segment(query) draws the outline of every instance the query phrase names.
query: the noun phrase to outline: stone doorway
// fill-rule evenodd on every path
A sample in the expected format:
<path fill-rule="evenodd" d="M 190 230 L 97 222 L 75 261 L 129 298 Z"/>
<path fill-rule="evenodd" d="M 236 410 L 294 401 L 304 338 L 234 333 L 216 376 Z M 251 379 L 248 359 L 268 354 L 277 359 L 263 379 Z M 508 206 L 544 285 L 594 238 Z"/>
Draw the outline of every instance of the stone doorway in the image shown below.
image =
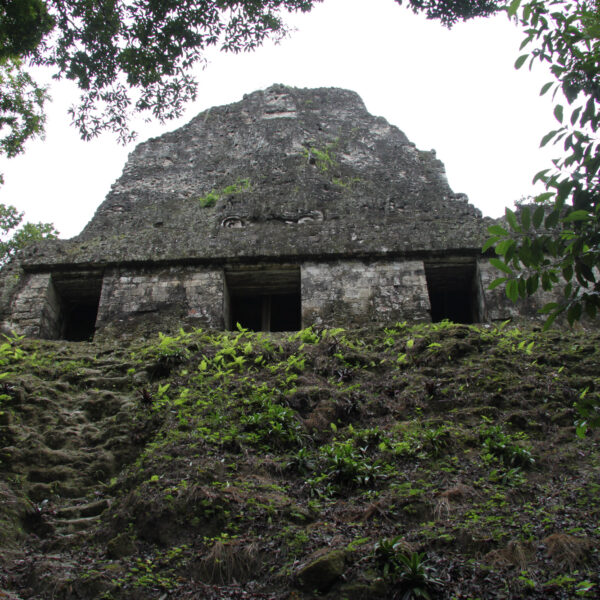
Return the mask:
<path fill-rule="evenodd" d="M 425 271 L 431 308 L 431 322 L 438 322 L 446 319 L 459 323 L 472 323 L 481 322 L 483 313 L 481 287 L 480 279 L 478 275 L 477 266 L 475 259 L 459 257 L 425 262 Z"/>
<path fill-rule="evenodd" d="M 244 328 L 256 331 L 276 332 L 285 331 L 296 331 L 301 329 L 301 312 L 300 271 L 299 267 L 275 268 L 264 268 L 229 270 L 225 272 L 225 325 L 227 330 L 236 330 L 238 323 Z"/>
<path fill-rule="evenodd" d="M 58 302 L 58 318 L 56 322 L 56 337 L 70 341 L 90 341 L 94 335 L 102 284 L 102 272 L 88 272 L 84 273 L 53 273 L 52 281 Z"/>

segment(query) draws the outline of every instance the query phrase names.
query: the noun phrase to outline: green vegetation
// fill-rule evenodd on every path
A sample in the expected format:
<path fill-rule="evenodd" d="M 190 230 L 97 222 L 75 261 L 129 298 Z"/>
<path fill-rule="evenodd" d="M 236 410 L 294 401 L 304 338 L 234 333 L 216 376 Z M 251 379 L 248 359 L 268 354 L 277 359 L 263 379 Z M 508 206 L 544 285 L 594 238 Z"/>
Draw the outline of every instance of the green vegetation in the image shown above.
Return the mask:
<path fill-rule="evenodd" d="M 570 324 L 585 316 L 595 319 L 600 308 L 600 284 L 596 275 L 600 262 L 600 159 L 597 136 L 600 123 L 599 102 L 600 13 L 595 3 L 558 0 L 524 2 L 513 0 L 507 13 L 524 26 L 525 38 L 521 47 L 529 51 L 519 57 L 515 66 L 520 69 L 526 62 L 547 64 L 555 79 L 542 86 L 541 94 L 552 93 L 555 101 L 554 114 L 559 126 L 544 136 L 541 146 L 552 142 L 561 146 L 561 155 L 553 160 L 553 166 L 536 174 L 534 179 L 544 182 L 547 191 L 537 196 L 531 206 L 524 205 L 516 212 L 506 209 L 506 226 L 495 225 L 488 229 L 491 236 L 485 248 L 493 246 L 498 257 L 492 263 L 503 273 L 492 286 L 504 285 L 509 298 L 515 300 L 535 293 L 539 287 L 547 291 L 558 285 L 563 290 L 562 298 L 548 303 L 543 309 L 549 326 L 558 315 L 565 313 Z"/>
<path fill-rule="evenodd" d="M 128 345 L 116 340 L 83 344 L 9 338 L 0 345 L 0 446 L 1 496 L 9 501 L 0 504 L 1 545 L 25 551 L 31 562 L 10 562 L 4 587 L 24 598 L 70 598 L 69 594 L 113 600 L 203 594 L 207 599 L 232 596 L 238 583 L 258 597 L 312 599 L 314 590 L 327 597 L 484 598 L 490 589 L 501 589 L 507 598 L 593 597 L 599 586 L 600 498 L 597 478 L 600 432 L 592 428 L 576 436 L 577 406 L 582 394 L 598 405 L 600 338 L 596 332 L 540 331 L 503 324 L 466 326 L 444 322 L 436 324 L 399 323 L 369 332 L 311 328 L 292 334 L 182 330 Z M 67 554 L 82 567 L 66 575 Z M 65 538 L 66 531 L 85 526 L 75 538 Z M 88 525 L 72 515 L 96 515 Z M 36 575 L 35 564 L 45 564 L 44 578 Z M 47 554 L 63 557 L 48 563 Z"/>
<path fill-rule="evenodd" d="M 218 201 L 223 197 L 242 193 L 251 190 L 252 186 L 249 179 L 238 179 L 235 183 L 218 190 L 213 189 L 205 196 L 197 198 L 197 200 L 202 208 L 207 208 L 215 206 Z"/>
<path fill-rule="evenodd" d="M 304 156 L 308 163 L 314 165 L 324 175 L 328 176 L 333 184 L 345 190 L 349 190 L 362 180 L 358 177 L 345 177 L 340 174 L 340 165 L 336 157 L 336 150 L 341 142 L 339 138 L 328 144 L 322 149 L 312 145 L 304 150 Z"/>
<path fill-rule="evenodd" d="M 333 151 L 337 146 L 337 142 L 330 143 L 322 150 L 314 146 L 304 149 L 304 155 L 308 162 L 315 165 L 322 173 L 326 173 L 333 169 L 339 167 Z"/>
<path fill-rule="evenodd" d="M 22 223 L 24 215 L 22 212 L 18 212 L 15 206 L 0 204 L 0 266 L 6 263 L 19 250 L 31 243 L 43 239 L 49 239 L 56 238 L 58 234 L 53 225 L 48 223 Z"/>

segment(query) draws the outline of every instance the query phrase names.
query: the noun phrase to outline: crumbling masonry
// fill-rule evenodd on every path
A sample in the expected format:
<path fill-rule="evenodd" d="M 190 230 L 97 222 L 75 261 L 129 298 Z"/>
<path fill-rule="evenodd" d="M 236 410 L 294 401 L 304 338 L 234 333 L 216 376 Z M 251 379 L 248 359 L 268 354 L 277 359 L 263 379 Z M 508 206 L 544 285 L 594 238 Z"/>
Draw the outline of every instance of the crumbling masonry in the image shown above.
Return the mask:
<path fill-rule="evenodd" d="M 31 247 L 1 274 L 0 318 L 4 329 L 31 336 L 84 340 L 99 332 L 121 332 L 141 327 L 166 330 L 182 326 L 233 328 L 238 324 L 255 330 L 288 331 L 314 324 L 345 326 L 412 320 L 452 320 L 468 322 L 502 319 L 533 312 L 536 299 L 515 307 L 505 299 L 501 290 L 488 291 L 488 283 L 497 276 L 480 252 L 490 220 L 482 218 L 464 195 L 452 193 L 436 153 L 419 151 L 399 129 L 368 113 L 356 93 L 338 89 L 296 89 L 278 85 L 247 95 L 240 103 L 209 109 L 178 130 L 140 144 L 130 156 L 123 173 L 82 233 L 71 240 L 47 241 Z"/>

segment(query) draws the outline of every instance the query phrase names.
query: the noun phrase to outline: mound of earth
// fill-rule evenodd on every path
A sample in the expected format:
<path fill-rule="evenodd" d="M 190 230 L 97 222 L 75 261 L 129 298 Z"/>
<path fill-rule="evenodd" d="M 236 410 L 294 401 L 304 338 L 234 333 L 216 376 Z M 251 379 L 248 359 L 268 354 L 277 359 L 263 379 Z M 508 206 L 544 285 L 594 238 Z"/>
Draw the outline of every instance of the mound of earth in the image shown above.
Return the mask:
<path fill-rule="evenodd" d="M 600 592 L 600 513 L 599 430 L 581 425 L 578 407 L 599 405 L 599 332 L 542 331 L 505 325 L 457 325 L 445 322 L 356 331 L 307 329 L 291 335 L 194 330 L 131 343 L 117 340 L 90 343 L 54 342 L 9 338 L 0 347 L 0 599 L 278 599 L 346 598 L 350 600 L 411 597 L 452 598 L 596 598 Z"/>

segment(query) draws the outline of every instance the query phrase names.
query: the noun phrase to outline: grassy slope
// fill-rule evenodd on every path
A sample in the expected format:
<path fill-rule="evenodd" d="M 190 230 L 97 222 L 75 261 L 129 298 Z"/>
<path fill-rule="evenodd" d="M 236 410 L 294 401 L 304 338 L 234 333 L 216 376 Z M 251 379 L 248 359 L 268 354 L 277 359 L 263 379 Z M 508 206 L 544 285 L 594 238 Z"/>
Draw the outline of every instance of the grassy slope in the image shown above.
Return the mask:
<path fill-rule="evenodd" d="M 7 375 L 0 381 L 0 491 L 1 553 L 0 594 L 20 598 L 315 598 L 398 598 L 412 586 L 440 598 L 595 598 L 599 593 L 600 492 L 598 430 L 581 439 L 574 434 L 575 404 L 583 394 L 596 399 L 600 388 L 599 333 L 545 332 L 505 327 L 451 325 L 444 323 L 355 332 L 306 330 L 294 336 L 194 332 L 138 344 L 11 341 L 0 348 L 0 360 Z M 405 560 L 412 559 L 413 582 Z"/>

